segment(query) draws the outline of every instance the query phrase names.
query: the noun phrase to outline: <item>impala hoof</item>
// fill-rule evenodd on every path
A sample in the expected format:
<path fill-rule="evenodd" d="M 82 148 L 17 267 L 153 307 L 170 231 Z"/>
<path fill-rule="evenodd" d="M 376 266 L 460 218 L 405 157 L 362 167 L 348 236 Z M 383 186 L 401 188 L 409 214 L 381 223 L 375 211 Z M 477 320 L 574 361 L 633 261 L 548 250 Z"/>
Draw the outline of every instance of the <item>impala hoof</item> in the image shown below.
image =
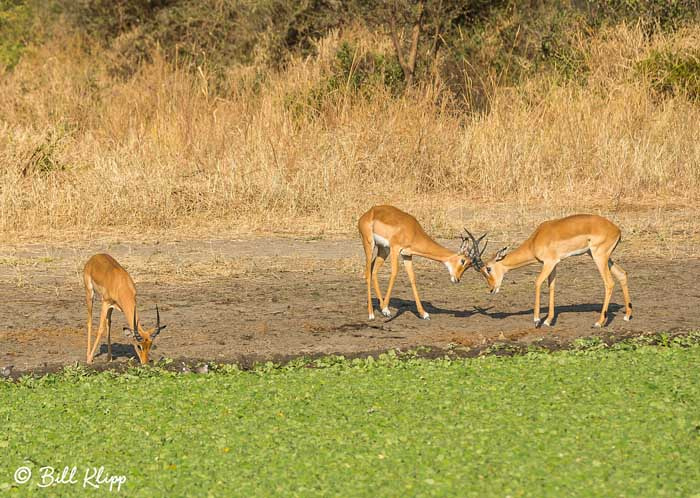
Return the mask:
<path fill-rule="evenodd" d="M 551 325 L 550 319 L 549 321 L 548 319 L 543 322 L 544 327 L 545 326 L 550 327 Z"/>
<path fill-rule="evenodd" d="M 598 322 L 596 322 L 593 326 L 593 328 L 601 328 L 602 326 L 602 324 Z"/>
<path fill-rule="evenodd" d="M 632 316 L 624 316 L 623 320 L 626 321 L 630 321 L 632 320 Z"/>
<path fill-rule="evenodd" d="M 423 319 L 426 320 L 430 320 L 430 315 L 426 312 L 421 315 L 422 320 Z"/>
<path fill-rule="evenodd" d="M 388 308 L 384 308 L 383 310 L 382 308 L 382 314 L 386 317 L 391 317 L 391 312 Z"/>
<path fill-rule="evenodd" d="M 374 313 L 371 313 L 370 315 L 369 313 L 368 320 L 370 320 L 370 321 L 375 319 L 375 317 Z"/>

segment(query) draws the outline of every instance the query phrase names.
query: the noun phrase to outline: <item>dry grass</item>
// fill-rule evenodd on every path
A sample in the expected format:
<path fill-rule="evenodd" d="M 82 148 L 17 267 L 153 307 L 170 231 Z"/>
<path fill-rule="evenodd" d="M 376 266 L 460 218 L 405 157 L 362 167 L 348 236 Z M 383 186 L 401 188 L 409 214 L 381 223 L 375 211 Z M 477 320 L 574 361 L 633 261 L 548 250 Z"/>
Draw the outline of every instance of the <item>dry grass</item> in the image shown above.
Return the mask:
<path fill-rule="evenodd" d="M 286 72 L 270 77 L 257 91 L 254 67 L 233 68 L 228 76 L 230 92 L 215 97 L 210 90 L 211 80 L 203 70 L 196 75 L 166 63 L 157 56 L 126 82 L 111 76 L 96 51 L 86 50 L 77 39 L 63 39 L 30 53 L 13 72 L 0 77 L 0 231 L 18 237 L 95 231 L 139 235 L 150 231 L 221 233 L 260 231 L 303 233 L 353 233 L 357 216 L 374 203 L 394 203 L 415 213 L 432 229 L 444 232 L 467 220 L 491 229 L 505 222 L 494 215 L 505 203 L 511 212 L 553 213 L 577 211 L 636 212 L 634 206 L 657 208 L 692 206 L 700 196 L 700 106 L 681 96 L 659 100 L 635 70 L 636 63 L 656 48 L 693 46 L 700 37 L 700 28 L 648 40 L 636 29 L 622 26 L 601 34 L 581 48 L 591 72 L 586 83 L 558 82 L 543 76 L 516 88 L 499 88 L 491 94 L 489 114 L 457 114 L 448 105 L 439 82 L 396 99 L 378 90 L 368 99 L 340 89 L 304 116 L 288 107 L 289 99 L 310 93 L 326 75 L 341 39 L 337 33 L 320 42 L 318 58 L 296 61 Z M 656 230 L 668 225 L 663 216 L 640 218 L 630 215 L 630 223 Z M 368 33 L 355 33 L 360 49 L 387 45 L 387 40 Z M 692 216 L 687 230 L 698 232 Z M 472 206 L 466 216 L 462 206 Z"/>

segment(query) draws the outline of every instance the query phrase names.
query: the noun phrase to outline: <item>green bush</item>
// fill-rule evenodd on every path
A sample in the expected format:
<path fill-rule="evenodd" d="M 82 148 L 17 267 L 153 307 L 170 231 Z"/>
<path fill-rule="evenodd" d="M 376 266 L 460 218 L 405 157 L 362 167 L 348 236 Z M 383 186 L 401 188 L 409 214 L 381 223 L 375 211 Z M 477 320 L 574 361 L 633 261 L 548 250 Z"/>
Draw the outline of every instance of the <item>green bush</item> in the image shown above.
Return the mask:
<path fill-rule="evenodd" d="M 696 100 L 700 99 L 700 48 L 687 53 L 678 53 L 655 51 L 648 57 L 639 63 L 638 70 L 649 79 L 654 90 L 663 95 L 671 95 L 684 94 L 690 98 Z"/>
<path fill-rule="evenodd" d="M 22 0 L 0 0 L 0 67 L 11 69 L 18 63 L 25 48 L 32 39 L 33 11 L 33 7 Z"/>
<path fill-rule="evenodd" d="M 377 89 L 387 90 L 393 95 L 398 95 L 403 91 L 405 83 L 403 72 L 396 56 L 372 52 L 361 52 L 352 43 L 342 42 L 336 53 L 330 72 L 322 81 L 308 92 L 288 94 L 285 100 L 286 109 L 298 118 L 307 118 L 316 116 L 321 112 L 324 102 L 335 95 L 349 93 L 369 99 Z"/>

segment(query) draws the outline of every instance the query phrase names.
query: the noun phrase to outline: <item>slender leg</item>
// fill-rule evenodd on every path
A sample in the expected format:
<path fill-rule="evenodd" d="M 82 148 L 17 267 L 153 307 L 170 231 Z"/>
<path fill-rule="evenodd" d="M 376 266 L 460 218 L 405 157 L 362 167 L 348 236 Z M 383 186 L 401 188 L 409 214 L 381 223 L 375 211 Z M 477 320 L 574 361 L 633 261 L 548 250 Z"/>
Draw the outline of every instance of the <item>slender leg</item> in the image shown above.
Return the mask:
<path fill-rule="evenodd" d="M 550 326 L 554 318 L 555 310 L 555 301 L 554 297 L 556 280 L 557 269 L 555 265 L 552 271 L 548 277 L 549 299 L 549 309 L 548 314 L 544 322 L 544 326 Z"/>
<path fill-rule="evenodd" d="M 385 316 L 390 317 L 391 313 L 389 309 L 390 298 L 393 288 L 398 271 L 398 265 L 399 251 L 397 247 L 392 250 L 390 248 L 391 268 L 391 274 L 389 283 L 387 291 L 382 304 L 382 314 Z"/>
<path fill-rule="evenodd" d="M 375 291 L 379 301 L 380 305 L 383 301 L 382 293 L 380 287 L 378 279 L 378 273 L 380 269 L 383 265 L 386 259 L 390 252 L 388 248 L 382 246 L 378 246 L 378 252 L 372 266 L 372 274 Z"/>
<path fill-rule="evenodd" d="M 405 269 L 408 275 L 409 280 L 411 284 L 418 313 L 423 319 L 427 320 L 431 319 L 429 315 L 425 310 L 421 302 L 417 288 L 415 276 L 412 263 L 412 258 L 413 257 L 409 256 L 402 257 Z"/>
<path fill-rule="evenodd" d="M 540 302 L 541 286 L 545 279 L 547 279 L 550 274 L 558 262 L 550 261 L 545 261 L 542 269 L 540 274 L 537 278 L 535 284 L 535 294 L 534 317 L 534 321 L 536 325 L 539 325 L 540 319 Z"/>
<path fill-rule="evenodd" d="M 605 296 L 599 320 L 594 325 L 594 327 L 602 327 L 605 325 L 607 318 L 607 312 L 614 285 L 614 281 L 609 268 L 608 269 L 609 254 L 599 252 L 591 253 L 595 263 L 602 277 L 605 287 Z"/>
<path fill-rule="evenodd" d="M 108 348 L 108 361 L 111 362 L 112 360 L 111 336 L 111 318 L 113 310 L 114 309 L 110 307 L 107 312 L 106 319 L 107 332 Z"/>
<path fill-rule="evenodd" d="M 367 286 L 368 318 L 370 320 L 374 320 L 374 313 L 372 304 L 371 289 L 372 268 L 373 260 L 372 262 L 373 246 L 372 241 L 362 234 L 362 242 L 366 257 L 365 277 Z"/>
<path fill-rule="evenodd" d="M 624 319 L 626 321 L 632 320 L 632 304 L 630 298 L 628 287 L 627 274 L 622 268 L 611 260 L 609 260 L 608 265 L 611 272 L 620 283 L 623 293 L 625 301 L 626 311 Z"/>
<path fill-rule="evenodd" d="M 106 301 L 102 301 L 102 305 L 101 310 L 99 326 L 96 339 L 89 357 L 88 363 L 92 363 L 97 349 L 99 347 L 100 341 L 106 325 L 106 316 L 110 306 Z"/>
<path fill-rule="evenodd" d="M 87 342 L 86 361 L 89 363 L 93 362 L 90 355 L 91 349 L 92 323 L 92 317 L 93 303 L 94 291 L 92 288 L 91 284 L 86 281 L 86 294 L 87 316 Z"/>

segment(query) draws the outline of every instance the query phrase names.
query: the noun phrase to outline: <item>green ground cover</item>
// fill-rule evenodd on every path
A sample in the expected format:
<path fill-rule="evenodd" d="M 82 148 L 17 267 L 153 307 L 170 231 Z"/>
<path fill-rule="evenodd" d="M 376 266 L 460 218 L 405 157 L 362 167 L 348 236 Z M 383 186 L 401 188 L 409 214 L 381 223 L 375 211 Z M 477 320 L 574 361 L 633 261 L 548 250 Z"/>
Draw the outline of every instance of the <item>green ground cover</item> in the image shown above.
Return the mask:
<path fill-rule="evenodd" d="M 318 368 L 307 368 L 301 359 L 285 367 L 263 366 L 247 373 L 228 366 L 206 374 L 178 374 L 155 368 L 89 374 L 78 369 L 14 383 L 0 381 L 0 494 L 74 495 L 94 489 L 82 489 L 86 470 L 104 465 L 105 475 L 125 475 L 120 494 L 131 496 L 383 495 L 538 496 L 700 496 L 700 345 L 597 347 L 593 342 L 587 350 L 454 360 L 399 359 L 394 355 L 349 361 L 332 358 L 310 362 Z M 56 478 L 64 467 L 77 467 L 76 484 L 57 484 L 47 489 L 39 488 L 41 466 L 56 468 Z M 22 465 L 34 473 L 28 484 L 17 485 L 12 475 Z M 97 494 L 108 491 L 109 484 L 103 484 Z"/>

